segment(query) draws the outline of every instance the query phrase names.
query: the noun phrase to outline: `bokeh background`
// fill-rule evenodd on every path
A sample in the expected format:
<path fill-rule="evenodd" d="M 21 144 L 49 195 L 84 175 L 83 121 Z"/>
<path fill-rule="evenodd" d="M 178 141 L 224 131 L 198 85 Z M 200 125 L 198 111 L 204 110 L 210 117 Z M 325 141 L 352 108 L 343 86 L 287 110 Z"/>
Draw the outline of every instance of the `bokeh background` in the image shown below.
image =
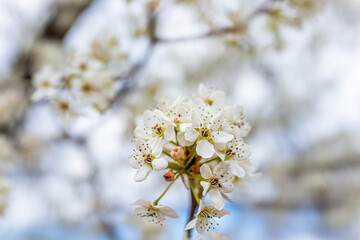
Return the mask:
<path fill-rule="evenodd" d="M 221 232 L 229 239 L 312 239 L 360 239 L 360 2 L 356 0 L 311 1 L 307 0 L 262 1 L 230 0 L 168 0 L 156 1 L 134 0 L 0 0 L 0 162 L 1 166 L 0 195 L 0 239 L 9 240 L 93 240 L 182 239 L 189 201 L 187 193 L 179 181 L 163 200 L 163 204 L 171 206 L 178 211 L 180 218 L 169 220 L 164 228 L 148 226 L 133 215 L 133 208 L 128 205 L 140 198 L 155 199 L 166 186 L 161 174 L 153 174 L 143 183 L 133 182 L 134 170 L 128 166 L 128 157 L 132 151 L 132 133 L 137 118 L 146 109 L 154 106 L 163 95 L 174 97 L 195 94 L 199 83 L 225 91 L 228 103 L 241 104 L 253 129 L 247 140 L 252 146 L 252 160 L 257 163 L 262 176 L 251 181 L 231 194 L 232 202 L 227 205 L 232 214 L 222 219 L 216 230 Z M 120 89 L 115 104 L 103 113 L 89 112 L 66 123 L 44 103 L 31 101 L 33 75 L 45 64 L 59 67 L 67 64 L 67 53 L 86 50 L 95 39 L 102 39 L 115 35 L 127 57 L 117 68 L 120 74 L 127 73 L 120 80 Z M 155 7 L 156 17 L 155 26 L 151 26 L 147 12 Z M 220 239 L 213 235 L 205 239 Z"/>

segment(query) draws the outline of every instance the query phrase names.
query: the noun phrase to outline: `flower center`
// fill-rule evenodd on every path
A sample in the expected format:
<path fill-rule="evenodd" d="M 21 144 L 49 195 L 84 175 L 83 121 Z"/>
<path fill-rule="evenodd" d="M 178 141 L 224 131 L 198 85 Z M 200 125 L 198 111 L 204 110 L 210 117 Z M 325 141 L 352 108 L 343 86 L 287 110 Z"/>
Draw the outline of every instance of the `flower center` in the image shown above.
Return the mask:
<path fill-rule="evenodd" d="M 232 149 L 227 149 L 226 152 L 227 157 L 228 156 L 235 155 L 235 151 L 234 153 Z"/>
<path fill-rule="evenodd" d="M 144 161 L 147 163 L 151 163 L 152 159 L 152 157 L 149 153 L 148 155 L 143 155 Z"/>
<path fill-rule="evenodd" d="M 214 101 L 211 99 L 206 99 L 205 102 L 209 104 L 211 106 L 212 105 Z"/>
<path fill-rule="evenodd" d="M 163 134 L 163 130 L 157 123 L 153 128 L 153 129 L 155 133 L 156 134 L 160 136 L 164 135 Z"/>
<path fill-rule="evenodd" d="M 202 128 L 200 132 L 203 137 L 207 137 L 211 134 L 210 133 L 209 129 L 205 128 Z"/>
<path fill-rule="evenodd" d="M 213 186 L 218 184 L 219 180 L 218 178 L 213 178 L 211 181 L 211 185 L 213 185 Z"/>

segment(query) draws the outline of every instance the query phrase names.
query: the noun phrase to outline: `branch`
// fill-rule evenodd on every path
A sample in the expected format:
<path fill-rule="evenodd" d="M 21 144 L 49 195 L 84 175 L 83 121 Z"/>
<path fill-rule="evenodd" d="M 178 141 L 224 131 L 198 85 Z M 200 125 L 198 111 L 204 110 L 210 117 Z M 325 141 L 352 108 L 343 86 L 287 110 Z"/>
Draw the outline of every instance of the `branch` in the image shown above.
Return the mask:
<path fill-rule="evenodd" d="M 231 26 L 233 27 L 228 27 L 216 29 L 213 29 L 206 33 L 188 37 L 183 37 L 171 39 L 162 38 L 160 37 L 156 37 L 157 42 L 166 44 L 171 43 L 186 42 L 196 40 L 207 39 L 205 38 L 220 37 L 229 34 L 239 34 L 243 32 L 243 27 L 239 26 Z M 267 2 L 266 2 L 249 15 L 246 21 L 247 25 L 248 24 L 257 16 L 263 14 L 265 14 L 277 8 L 273 4 L 277 1 L 275 0 L 271 0 Z"/>

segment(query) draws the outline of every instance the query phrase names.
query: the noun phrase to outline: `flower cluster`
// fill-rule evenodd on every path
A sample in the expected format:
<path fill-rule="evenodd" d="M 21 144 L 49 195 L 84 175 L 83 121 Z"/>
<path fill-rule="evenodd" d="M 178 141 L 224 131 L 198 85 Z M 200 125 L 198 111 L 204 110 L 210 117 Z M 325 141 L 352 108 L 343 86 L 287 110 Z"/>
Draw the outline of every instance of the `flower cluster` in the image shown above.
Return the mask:
<path fill-rule="evenodd" d="M 157 206 L 158 202 L 177 179 L 181 177 L 186 187 L 190 186 L 190 190 L 199 207 L 195 218 L 188 223 L 185 229 L 188 230 L 195 227 L 199 233 L 209 230 L 215 222 L 214 218 L 219 218 L 230 213 L 224 207 L 223 197 L 234 190 L 236 182 L 243 179 L 254 175 L 254 165 L 249 159 L 250 149 L 244 140 L 251 128 L 249 124 L 244 117 L 240 106 L 225 104 L 225 93 L 221 91 L 211 91 L 202 84 L 199 87 L 199 95 L 192 97 L 180 97 L 175 100 L 165 97 L 155 109 L 145 111 L 142 117 L 142 121 L 135 129 L 135 148 L 129 162 L 130 166 L 137 170 L 133 179 L 138 182 L 144 181 L 152 171 L 161 171 L 165 169 L 164 180 L 170 183 L 162 195 L 152 203 L 140 199 L 136 204 L 143 206 L 136 211 L 140 213 L 141 217 L 147 217 L 153 221 L 161 223 L 164 216 L 177 217 L 173 214 L 163 214 L 161 208 L 171 209 L 169 207 Z M 208 194 L 211 205 L 204 205 L 201 199 Z"/>
<path fill-rule="evenodd" d="M 79 109 L 86 107 L 90 107 L 100 112 L 106 110 L 113 99 L 117 89 L 116 80 L 116 72 L 122 69 L 127 57 L 120 47 L 120 45 L 116 38 L 112 37 L 101 41 L 94 41 L 89 49 L 85 52 L 79 52 L 70 56 L 70 64 L 63 68 L 59 69 L 55 69 L 51 66 L 46 65 L 36 73 L 33 78 L 33 83 L 35 90 L 32 96 L 33 101 L 47 100 L 51 102 L 54 110 L 60 113 L 63 117 L 70 118 L 79 115 Z"/>

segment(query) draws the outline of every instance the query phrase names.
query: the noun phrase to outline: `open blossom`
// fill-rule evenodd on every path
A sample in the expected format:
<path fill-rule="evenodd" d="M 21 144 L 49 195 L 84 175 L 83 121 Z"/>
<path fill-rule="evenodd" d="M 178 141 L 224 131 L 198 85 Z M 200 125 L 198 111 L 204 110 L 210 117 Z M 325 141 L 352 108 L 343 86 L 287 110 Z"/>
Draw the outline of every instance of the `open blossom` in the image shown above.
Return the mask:
<path fill-rule="evenodd" d="M 60 87 L 62 77 L 60 73 L 49 66 L 44 66 L 41 70 L 34 75 L 33 84 L 36 90 L 32 95 L 32 99 L 35 101 L 39 100 L 43 98 L 50 98 L 55 96 L 57 92 L 57 88 Z"/>
<path fill-rule="evenodd" d="M 219 110 L 224 104 L 225 97 L 225 93 L 222 91 L 216 91 L 212 92 L 207 89 L 204 84 L 200 84 L 199 87 L 199 92 L 200 98 L 202 98 L 204 102 L 208 104 L 210 106 L 215 110 Z"/>
<path fill-rule="evenodd" d="M 175 210 L 167 206 L 159 205 L 154 205 L 149 201 L 145 201 L 147 200 L 140 199 L 130 205 L 136 205 L 140 206 L 135 209 L 135 213 L 139 216 L 146 219 L 148 222 L 152 222 L 156 224 L 160 224 L 162 226 L 166 217 L 174 218 L 178 218 L 178 215 Z"/>
<path fill-rule="evenodd" d="M 224 216 L 225 215 L 229 215 L 230 213 L 229 211 L 224 209 L 220 210 L 218 210 L 212 205 L 206 205 L 205 207 L 203 203 L 200 199 L 200 203 L 198 213 L 196 214 L 196 218 L 192 220 L 186 225 L 185 230 L 187 230 L 191 229 L 195 227 L 198 233 L 203 233 L 206 228 L 208 232 L 211 228 L 214 228 L 214 222 L 218 225 L 215 220 L 214 218 L 220 218 Z"/>
<path fill-rule="evenodd" d="M 224 127 L 235 136 L 238 137 L 246 137 L 249 133 L 251 129 L 251 127 L 249 123 L 245 120 L 241 106 L 237 105 L 231 106 L 232 105 L 224 107 L 224 111 L 226 120 L 226 124 Z"/>
<path fill-rule="evenodd" d="M 209 196 L 212 203 L 216 209 L 221 210 L 226 204 L 223 202 L 221 193 L 229 193 L 234 190 L 234 186 L 232 182 L 234 176 L 229 172 L 230 163 L 226 162 L 220 162 L 212 171 L 208 164 L 203 164 L 200 169 L 201 175 L 206 181 L 201 181 L 200 183 L 203 188 L 203 197 L 209 190 Z"/>
<path fill-rule="evenodd" d="M 197 141 L 196 150 L 197 154 L 204 158 L 208 158 L 212 157 L 215 152 L 214 144 L 225 143 L 232 140 L 234 136 L 230 134 L 225 132 L 222 128 L 224 116 L 222 111 L 216 113 L 212 113 L 204 106 L 200 103 L 193 113 L 192 118 L 192 125 L 185 128 L 185 139 L 188 141 L 193 142 Z"/>
<path fill-rule="evenodd" d="M 148 176 L 152 170 L 159 171 L 168 167 L 168 163 L 165 159 L 161 157 L 161 150 L 163 149 L 157 148 L 151 148 L 149 144 L 142 139 L 136 139 L 135 144 L 136 148 L 131 158 L 129 163 L 132 168 L 138 169 L 135 175 L 134 180 L 138 182 L 144 181 Z"/>
<path fill-rule="evenodd" d="M 148 140 L 154 144 L 154 146 L 160 148 L 154 150 L 162 150 L 163 146 L 164 140 L 171 141 L 175 141 L 176 136 L 175 135 L 175 130 L 174 125 L 169 118 L 164 115 L 161 111 L 157 110 L 151 111 L 148 110 L 144 112 L 143 118 L 144 124 L 135 128 L 135 135 L 136 137 Z"/>
<path fill-rule="evenodd" d="M 216 150 L 217 154 L 222 160 L 229 161 L 231 165 L 230 166 L 231 173 L 232 173 L 238 177 L 241 178 L 245 176 L 245 171 L 238 163 L 237 165 L 237 161 L 244 160 L 248 159 L 250 155 L 250 147 L 246 144 L 242 138 L 238 137 L 234 139 L 225 144 L 218 144 Z"/>
<path fill-rule="evenodd" d="M 168 98 L 164 98 L 158 107 L 168 118 L 171 122 L 177 126 L 179 126 L 184 123 L 191 123 L 191 119 L 193 102 L 188 98 L 182 97 L 183 96 L 179 97 L 174 101 Z"/>

